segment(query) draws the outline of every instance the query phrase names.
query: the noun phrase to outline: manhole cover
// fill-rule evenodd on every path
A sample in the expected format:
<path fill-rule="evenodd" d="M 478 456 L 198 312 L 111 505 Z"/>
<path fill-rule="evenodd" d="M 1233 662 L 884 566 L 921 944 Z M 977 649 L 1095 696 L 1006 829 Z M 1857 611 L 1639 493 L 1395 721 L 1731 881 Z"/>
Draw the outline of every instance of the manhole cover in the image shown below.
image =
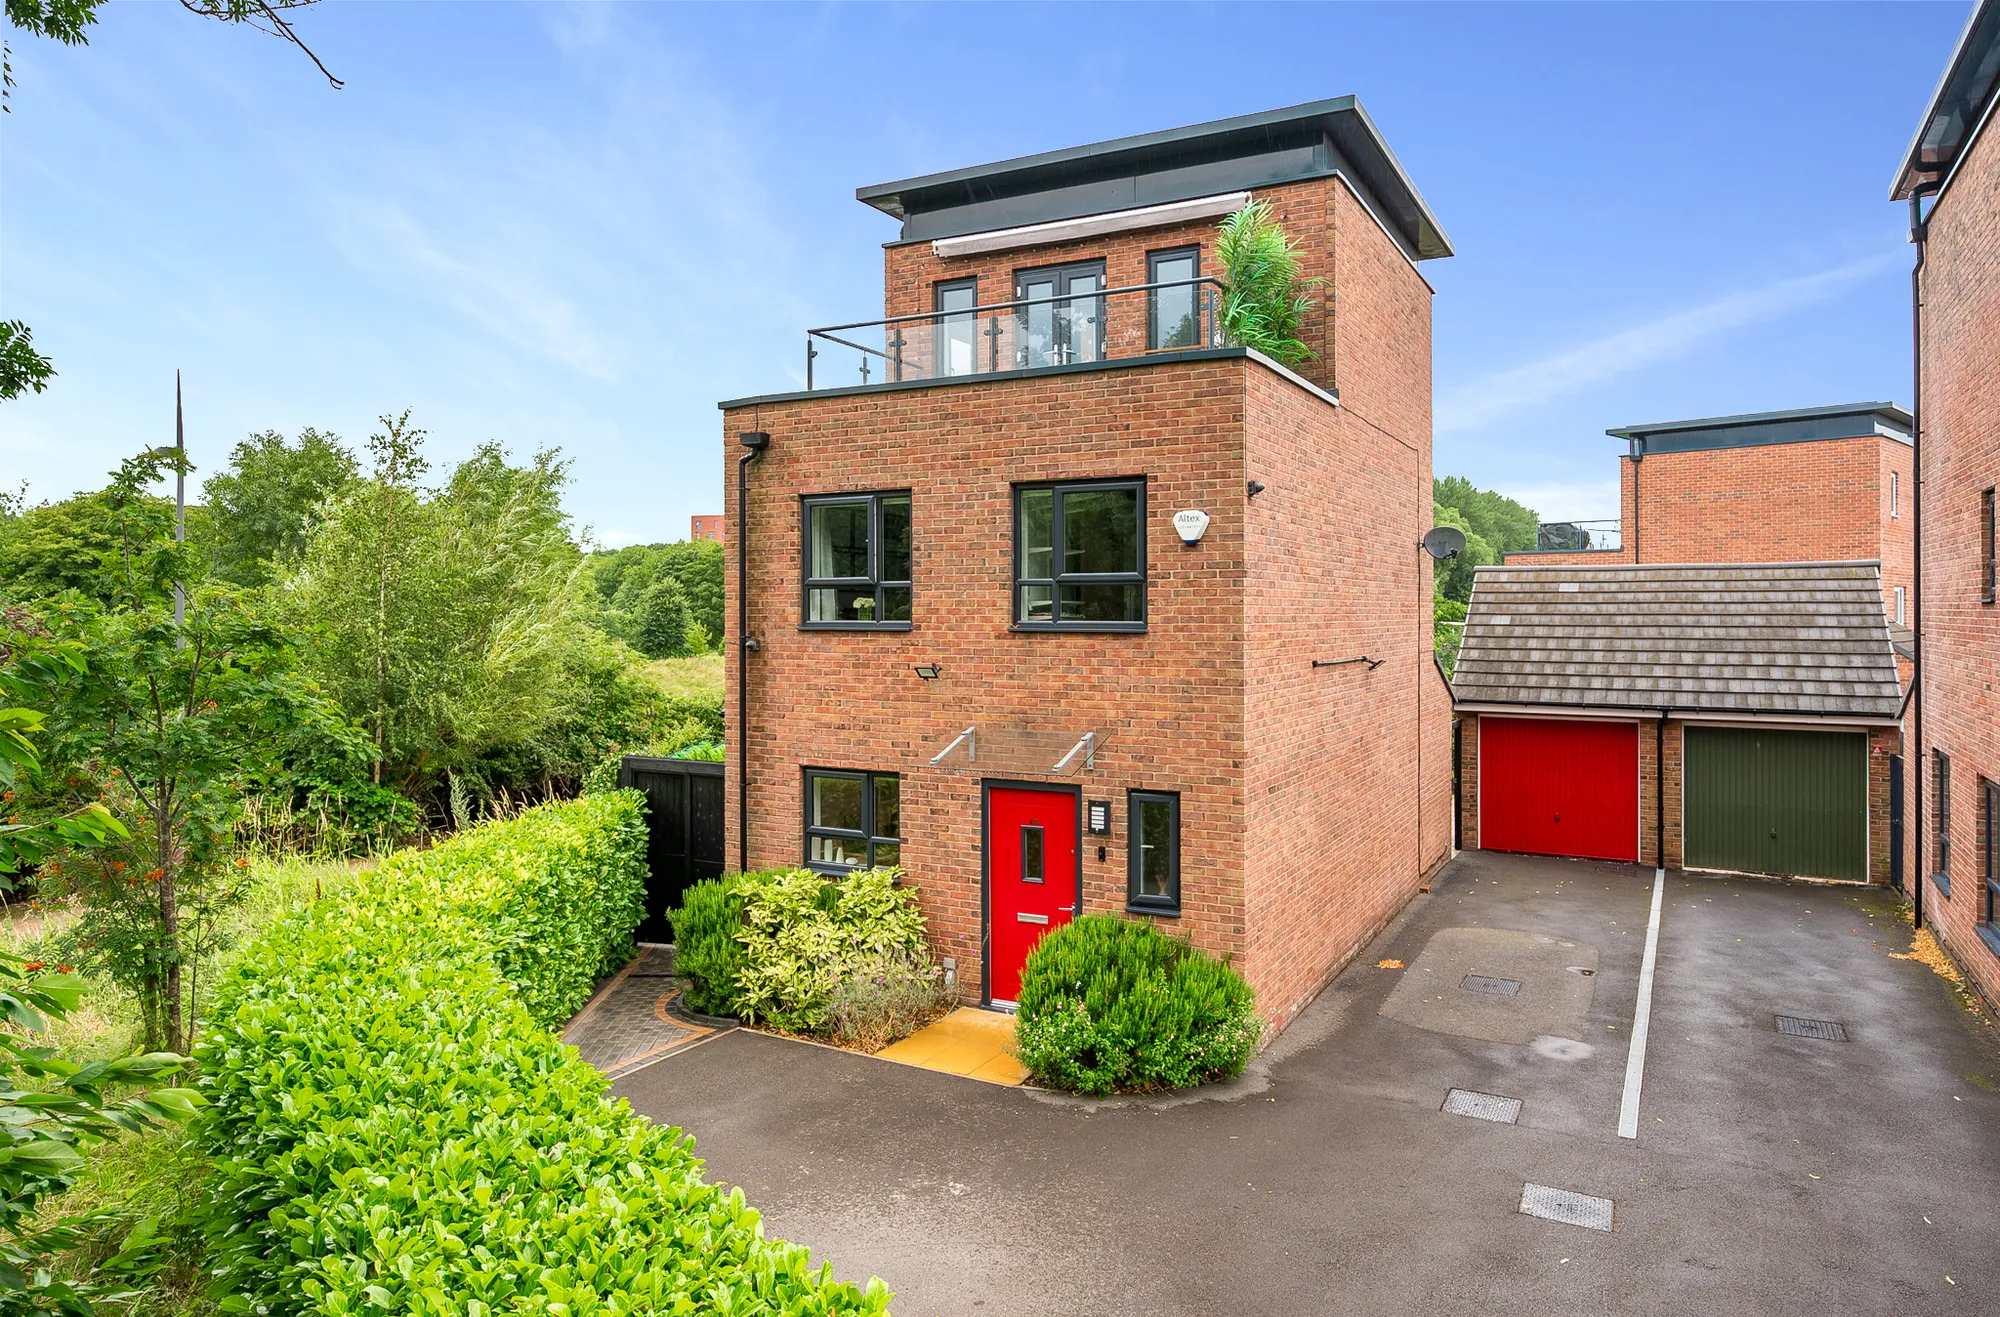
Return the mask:
<path fill-rule="evenodd" d="M 1521 985 L 1520 981 L 1477 974 L 1468 974 L 1462 981 L 1461 986 L 1463 990 L 1488 995 L 1512 997 L 1517 994 Z"/>
<path fill-rule="evenodd" d="M 1525 1183 L 1518 1211 L 1539 1218 L 1607 1232 L 1612 1229 L 1614 1208 L 1612 1200 L 1531 1183 Z"/>
<path fill-rule="evenodd" d="M 1839 1022 L 1778 1015 L 1775 1017 L 1777 1031 L 1785 1035 L 1804 1038 L 1833 1041 L 1846 1041 L 1847 1037 L 1843 1026 Z"/>
<path fill-rule="evenodd" d="M 1500 1123 L 1517 1123 L 1523 1100 L 1484 1093 L 1454 1088 L 1449 1091 L 1441 1108 L 1442 1112 Z"/>

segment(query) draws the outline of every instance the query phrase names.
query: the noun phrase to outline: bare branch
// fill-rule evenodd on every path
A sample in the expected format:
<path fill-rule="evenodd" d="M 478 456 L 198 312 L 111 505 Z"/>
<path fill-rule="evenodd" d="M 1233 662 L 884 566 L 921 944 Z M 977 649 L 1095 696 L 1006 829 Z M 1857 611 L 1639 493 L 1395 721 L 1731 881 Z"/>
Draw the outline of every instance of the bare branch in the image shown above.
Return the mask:
<path fill-rule="evenodd" d="M 180 0 L 185 10 L 205 18 L 247 25 L 293 44 L 311 60 L 335 90 L 342 89 L 344 82 L 332 74 L 316 54 L 280 14 L 279 10 L 303 7 L 315 0 Z"/>

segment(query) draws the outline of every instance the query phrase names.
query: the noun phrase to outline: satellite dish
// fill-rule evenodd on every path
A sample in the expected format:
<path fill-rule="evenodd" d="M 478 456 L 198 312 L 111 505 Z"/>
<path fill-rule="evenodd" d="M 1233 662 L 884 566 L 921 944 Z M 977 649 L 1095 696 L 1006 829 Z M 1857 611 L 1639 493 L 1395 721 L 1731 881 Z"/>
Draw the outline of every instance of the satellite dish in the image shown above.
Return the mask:
<path fill-rule="evenodd" d="M 1428 530 L 1422 538 L 1421 547 L 1435 559 L 1443 560 L 1457 557 L 1465 548 L 1466 540 L 1463 532 L 1453 527 L 1439 526 Z"/>

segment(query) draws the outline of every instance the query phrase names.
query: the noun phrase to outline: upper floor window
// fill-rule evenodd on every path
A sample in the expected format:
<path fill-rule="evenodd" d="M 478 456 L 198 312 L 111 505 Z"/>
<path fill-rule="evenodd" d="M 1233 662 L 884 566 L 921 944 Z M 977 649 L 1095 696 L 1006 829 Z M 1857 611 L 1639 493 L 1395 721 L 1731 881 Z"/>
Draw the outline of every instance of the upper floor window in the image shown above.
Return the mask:
<path fill-rule="evenodd" d="M 1196 246 L 1149 253 L 1147 284 L 1186 284 L 1178 287 L 1154 288 L 1148 295 L 1148 348 L 1156 350 L 1194 347 L 1199 345 L 1199 313 L 1198 286 L 1192 283 L 1199 275 L 1200 248 Z"/>
<path fill-rule="evenodd" d="M 1144 521 L 1145 485 L 1143 478 L 1015 486 L 1015 624 L 1020 628 L 1131 631 L 1145 630 L 1146 604 Z"/>
<path fill-rule="evenodd" d="M 1032 369 L 1102 360 L 1104 356 L 1105 300 L 1100 295 L 1106 287 L 1104 263 L 1100 260 L 1016 272 L 1015 300 L 1024 304 L 1017 309 L 1016 367 Z"/>
<path fill-rule="evenodd" d="M 1906 591 L 1904 586 L 1896 586 L 1893 590 L 1893 600 L 1894 606 L 1893 621 L 1899 625 L 1906 624 L 1905 610 L 1906 598 Z"/>
<path fill-rule="evenodd" d="M 977 304 L 977 279 L 965 279 L 936 283 L 934 290 L 934 310 L 937 314 L 935 333 L 935 373 L 939 376 L 961 376 L 977 373 L 979 332 L 977 317 L 972 310 Z"/>
<path fill-rule="evenodd" d="M 1982 492 L 1979 531 L 1981 603 L 1990 604 L 1996 603 L 1996 489 L 1990 487 Z"/>
<path fill-rule="evenodd" d="M 905 492 L 807 497 L 803 502 L 803 626 L 833 629 L 863 628 L 909 629 L 912 613 L 912 574 L 911 495 Z"/>
<path fill-rule="evenodd" d="M 1890 515 L 1895 518 L 1900 515 L 1899 482 L 1899 473 L 1891 472 L 1890 477 L 1889 489 Z"/>
<path fill-rule="evenodd" d="M 805 855 L 807 865 L 817 870 L 837 872 L 861 868 L 886 867 L 900 863 L 900 778 L 894 774 L 847 770 L 806 769 L 805 774 Z"/>

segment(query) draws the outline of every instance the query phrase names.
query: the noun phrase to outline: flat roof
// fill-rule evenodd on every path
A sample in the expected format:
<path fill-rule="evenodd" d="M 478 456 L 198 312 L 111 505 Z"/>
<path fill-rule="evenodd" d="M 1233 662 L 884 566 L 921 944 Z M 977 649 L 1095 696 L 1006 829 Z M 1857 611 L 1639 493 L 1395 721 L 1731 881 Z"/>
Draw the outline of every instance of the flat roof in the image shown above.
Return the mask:
<path fill-rule="evenodd" d="M 1132 208 L 1341 173 L 1377 208 L 1397 241 L 1414 261 L 1451 256 L 1454 250 L 1437 221 L 1358 100 L 1352 95 L 857 188 L 857 199 L 902 221 L 904 241 L 940 238 Z"/>
<path fill-rule="evenodd" d="M 1914 423 L 1910 413 L 1893 402 L 1881 401 L 1688 419 L 1608 429 L 1607 435 L 1634 443 L 1641 453 L 1668 452 L 1769 445 L 1877 435 L 1911 443 Z"/>
<path fill-rule="evenodd" d="M 1889 196 L 1892 201 L 1939 191 L 1985 119 L 1991 115 L 2000 83 L 2000 0 L 1982 0 L 1973 10 L 1893 180 Z"/>

